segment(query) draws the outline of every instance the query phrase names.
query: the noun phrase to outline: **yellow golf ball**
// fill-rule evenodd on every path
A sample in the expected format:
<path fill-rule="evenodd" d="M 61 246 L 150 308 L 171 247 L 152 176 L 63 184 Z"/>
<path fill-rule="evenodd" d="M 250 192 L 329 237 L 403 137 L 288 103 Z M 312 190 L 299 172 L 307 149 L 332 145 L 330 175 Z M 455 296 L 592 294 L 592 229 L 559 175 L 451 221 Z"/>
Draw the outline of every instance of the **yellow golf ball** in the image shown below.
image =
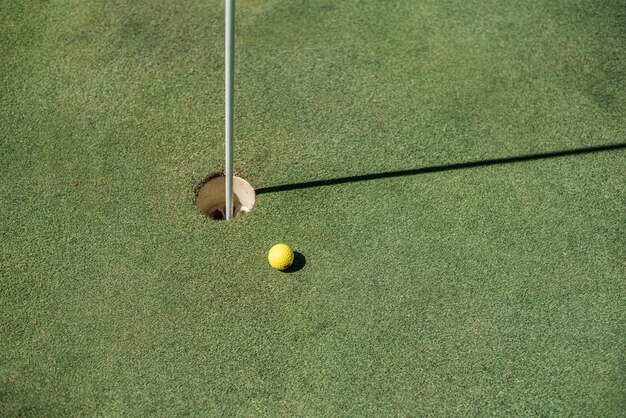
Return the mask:
<path fill-rule="evenodd" d="M 268 257 L 269 264 L 274 268 L 280 270 L 285 270 L 289 268 L 292 264 L 294 259 L 294 254 L 292 250 L 288 245 L 284 244 L 276 244 L 269 250 Z"/>

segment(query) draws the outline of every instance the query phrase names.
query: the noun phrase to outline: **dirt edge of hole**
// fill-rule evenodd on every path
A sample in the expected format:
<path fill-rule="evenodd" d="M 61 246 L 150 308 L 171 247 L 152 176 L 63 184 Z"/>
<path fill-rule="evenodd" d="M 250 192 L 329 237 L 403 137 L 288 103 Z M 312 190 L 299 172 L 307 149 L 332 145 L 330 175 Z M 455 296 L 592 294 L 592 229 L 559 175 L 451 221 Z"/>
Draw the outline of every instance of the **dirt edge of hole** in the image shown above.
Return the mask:
<path fill-rule="evenodd" d="M 205 177 L 202 181 L 198 183 L 194 189 L 194 204 L 203 216 L 208 219 L 218 221 L 225 220 L 225 177 L 223 172 L 215 172 Z M 231 219 L 238 219 L 251 210 L 255 203 L 256 195 L 254 188 L 242 177 L 235 175 L 233 182 L 233 211 Z"/>

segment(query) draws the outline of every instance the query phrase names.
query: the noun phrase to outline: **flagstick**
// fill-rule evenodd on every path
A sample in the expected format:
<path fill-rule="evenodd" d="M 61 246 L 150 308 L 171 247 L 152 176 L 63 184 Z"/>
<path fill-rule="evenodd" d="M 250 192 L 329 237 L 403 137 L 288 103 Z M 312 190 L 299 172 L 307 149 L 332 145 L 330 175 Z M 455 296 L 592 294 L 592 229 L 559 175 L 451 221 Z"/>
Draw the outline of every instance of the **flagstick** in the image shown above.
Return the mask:
<path fill-rule="evenodd" d="M 225 0 L 225 171 L 226 181 L 225 194 L 225 214 L 226 220 L 230 219 L 233 212 L 233 138 L 234 88 L 234 43 L 235 33 L 234 29 L 235 13 L 235 0 Z"/>

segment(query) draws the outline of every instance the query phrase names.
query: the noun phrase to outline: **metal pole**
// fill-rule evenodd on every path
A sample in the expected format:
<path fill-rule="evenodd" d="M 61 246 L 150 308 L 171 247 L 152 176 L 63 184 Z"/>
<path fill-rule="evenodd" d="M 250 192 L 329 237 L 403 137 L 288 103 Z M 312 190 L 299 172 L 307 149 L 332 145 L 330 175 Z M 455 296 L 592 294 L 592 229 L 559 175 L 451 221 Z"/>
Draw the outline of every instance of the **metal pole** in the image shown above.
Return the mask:
<path fill-rule="evenodd" d="M 234 28 L 235 18 L 235 0 L 225 0 L 225 165 L 226 197 L 225 214 L 226 220 L 230 219 L 233 212 L 233 124 L 234 102 L 233 92 L 234 90 L 234 48 L 235 32 Z"/>

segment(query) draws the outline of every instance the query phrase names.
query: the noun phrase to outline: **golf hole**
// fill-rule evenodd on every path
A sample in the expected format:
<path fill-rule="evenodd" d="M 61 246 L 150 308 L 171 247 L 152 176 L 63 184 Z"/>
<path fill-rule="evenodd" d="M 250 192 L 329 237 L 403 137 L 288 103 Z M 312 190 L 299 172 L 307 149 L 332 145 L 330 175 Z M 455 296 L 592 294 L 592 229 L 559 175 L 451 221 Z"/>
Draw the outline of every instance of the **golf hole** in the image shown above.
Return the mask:
<path fill-rule="evenodd" d="M 196 205 L 201 213 L 211 219 L 216 220 L 226 220 L 225 199 L 225 178 L 223 174 L 220 174 L 209 177 L 199 185 L 196 191 Z M 241 178 L 235 176 L 233 180 L 233 214 L 230 219 L 238 219 L 251 210 L 255 202 L 255 193 L 254 189 L 248 182 Z"/>

